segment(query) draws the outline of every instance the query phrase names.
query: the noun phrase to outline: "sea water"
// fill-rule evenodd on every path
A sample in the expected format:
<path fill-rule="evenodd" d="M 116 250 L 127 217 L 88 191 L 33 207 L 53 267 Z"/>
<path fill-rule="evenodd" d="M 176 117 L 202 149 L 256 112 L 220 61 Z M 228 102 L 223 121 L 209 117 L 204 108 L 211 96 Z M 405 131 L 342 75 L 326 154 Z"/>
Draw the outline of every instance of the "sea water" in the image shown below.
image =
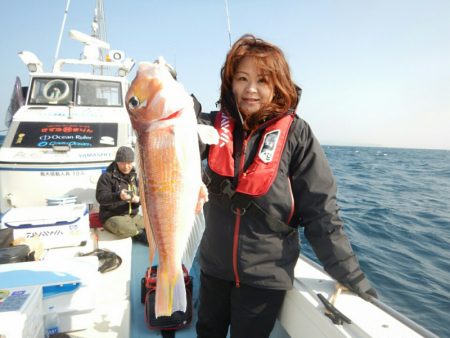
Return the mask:
<path fill-rule="evenodd" d="M 450 150 L 429 150 L 359 147 L 323 146 L 337 181 L 338 189 L 337 198 L 346 231 L 363 270 L 378 293 L 380 300 L 441 337 L 450 337 L 450 173 Z M 314 259 L 314 255 L 303 238 L 302 252 Z"/>

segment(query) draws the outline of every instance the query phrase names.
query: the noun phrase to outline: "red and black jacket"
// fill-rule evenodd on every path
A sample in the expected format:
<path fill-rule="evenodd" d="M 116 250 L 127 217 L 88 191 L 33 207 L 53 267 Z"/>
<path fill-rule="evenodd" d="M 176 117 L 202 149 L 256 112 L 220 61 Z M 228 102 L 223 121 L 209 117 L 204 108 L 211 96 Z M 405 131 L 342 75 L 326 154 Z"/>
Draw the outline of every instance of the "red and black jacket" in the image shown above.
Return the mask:
<path fill-rule="evenodd" d="M 221 137 L 218 145 L 201 147 L 203 160 L 207 159 L 204 174 L 204 180 L 208 187 L 209 201 L 205 206 L 206 227 L 200 246 L 200 265 L 203 273 L 219 278 L 257 287 L 276 289 L 291 289 L 293 281 L 293 271 L 299 255 L 300 245 L 297 230 L 299 226 L 305 227 L 305 234 L 317 256 L 332 277 L 342 282 L 363 280 L 370 287 L 361 270 L 343 228 L 343 223 L 338 215 L 335 181 L 323 150 L 306 122 L 292 112 L 271 119 L 249 134 L 244 132 L 239 119 L 222 112 L 213 112 L 209 114 L 200 114 L 199 122 L 215 126 Z M 274 137 L 277 142 L 273 145 Z"/>

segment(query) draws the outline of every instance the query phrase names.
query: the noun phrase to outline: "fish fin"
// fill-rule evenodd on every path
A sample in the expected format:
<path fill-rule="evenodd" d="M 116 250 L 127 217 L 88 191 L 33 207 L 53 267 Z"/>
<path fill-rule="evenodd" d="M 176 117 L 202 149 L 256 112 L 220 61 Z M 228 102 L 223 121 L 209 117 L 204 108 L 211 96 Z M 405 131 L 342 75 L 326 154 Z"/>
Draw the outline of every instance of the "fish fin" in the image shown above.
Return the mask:
<path fill-rule="evenodd" d="M 154 258 L 156 249 L 156 246 L 149 217 L 146 211 L 147 209 L 146 205 L 145 192 L 143 183 L 144 179 L 139 179 L 138 181 L 140 198 L 141 208 L 144 212 L 142 214 L 148 243 L 149 251 L 149 266 L 151 267 L 153 263 Z M 141 167 L 140 162 L 141 162 L 139 145 L 137 144 L 135 148 L 137 162 L 136 169 L 137 167 L 138 176 L 141 172 Z"/>
<path fill-rule="evenodd" d="M 197 131 L 199 135 L 201 141 L 205 144 L 218 144 L 219 142 L 219 135 L 217 131 L 214 127 L 211 126 L 198 124 L 197 127 Z"/>
<path fill-rule="evenodd" d="M 199 212 L 201 213 L 196 214 L 194 221 L 194 226 L 193 226 L 184 250 L 183 254 L 182 261 L 188 272 L 192 266 L 194 260 L 205 228 L 205 221 L 203 211 Z"/>
<path fill-rule="evenodd" d="M 187 303 L 186 298 L 186 293 L 183 273 L 181 264 L 176 271 L 170 271 L 165 267 L 169 264 L 160 263 L 157 272 L 157 277 L 155 307 L 155 317 L 157 318 L 161 316 L 171 316 L 174 311 L 181 311 L 185 312 Z"/>

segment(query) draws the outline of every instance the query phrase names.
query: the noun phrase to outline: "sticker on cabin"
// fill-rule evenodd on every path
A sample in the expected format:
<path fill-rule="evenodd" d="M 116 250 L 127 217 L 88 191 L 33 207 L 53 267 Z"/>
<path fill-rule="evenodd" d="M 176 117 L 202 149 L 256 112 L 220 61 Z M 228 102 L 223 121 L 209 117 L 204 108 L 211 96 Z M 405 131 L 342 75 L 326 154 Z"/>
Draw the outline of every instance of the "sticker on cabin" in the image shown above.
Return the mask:
<path fill-rule="evenodd" d="M 265 134 L 263 142 L 260 150 L 258 154 L 258 156 L 264 163 L 268 163 L 272 161 L 280 135 L 280 130 L 275 130 Z"/>
<path fill-rule="evenodd" d="M 18 126 L 11 146 L 18 148 L 54 148 L 56 147 L 79 148 L 113 147 L 117 145 L 118 125 L 115 123 L 59 123 L 37 122 L 21 122 Z"/>
<path fill-rule="evenodd" d="M 83 171 L 75 170 L 71 170 L 69 171 L 42 171 L 40 172 L 40 176 L 49 177 L 67 177 L 69 176 L 74 177 L 83 176 L 87 174 Z"/>

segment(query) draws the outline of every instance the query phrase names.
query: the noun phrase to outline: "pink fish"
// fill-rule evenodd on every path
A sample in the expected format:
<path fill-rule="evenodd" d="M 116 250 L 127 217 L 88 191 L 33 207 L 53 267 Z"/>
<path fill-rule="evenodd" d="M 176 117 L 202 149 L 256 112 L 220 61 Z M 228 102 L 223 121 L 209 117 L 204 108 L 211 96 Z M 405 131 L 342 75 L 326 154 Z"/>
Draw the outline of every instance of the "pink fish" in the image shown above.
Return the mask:
<path fill-rule="evenodd" d="M 192 99 L 180 83 L 173 79 L 162 59 L 157 63 L 141 63 L 136 75 L 126 95 L 126 103 L 132 125 L 137 135 L 137 166 L 140 185 L 142 209 L 149 241 L 149 257 L 151 265 L 156 246 L 159 256 L 155 309 L 156 317 L 169 316 L 176 311 L 186 311 L 186 298 L 182 267 L 182 256 L 186 248 L 193 226 L 196 213 L 200 212 L 204 203 L 207 199 L 207 191 L 201 180 L 201 164 L 198 145 L 197 122 Z"/>

